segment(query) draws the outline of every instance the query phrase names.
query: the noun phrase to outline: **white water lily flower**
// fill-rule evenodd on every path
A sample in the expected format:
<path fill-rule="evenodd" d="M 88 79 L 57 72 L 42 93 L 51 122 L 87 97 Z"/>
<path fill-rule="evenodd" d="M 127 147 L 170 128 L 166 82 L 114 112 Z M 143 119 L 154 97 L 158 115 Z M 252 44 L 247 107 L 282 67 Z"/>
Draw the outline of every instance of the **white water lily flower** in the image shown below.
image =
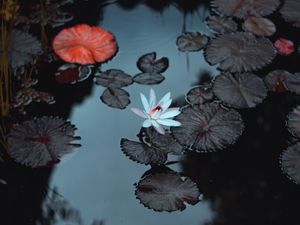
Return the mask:
<path fill-rule="evenodd" d="M 177 115 L 181 113 L 177 107 L 175 108 L 169 108 L 171 104 L 172 100 L 170 97 L 171 95 L 169 91 L 156 105 L 156 95 L 153 89 L 150 90 L 149 103 L 147 99 L 142 93 L 140 94 L 142 103 L 145 110 L 141 110 L 136 108 L 131 108 L 132 111 L 139 116 L 146 119 L 143 123 L 143 125 L 142 126 L 146 128 L 152 126 L 156 129 L 155 130 L 161 134 L 165 134 L 165 131 L 162 125 L 167 126 L 179 126 L 182 124 L 176 120 L 170 119 Z"/>

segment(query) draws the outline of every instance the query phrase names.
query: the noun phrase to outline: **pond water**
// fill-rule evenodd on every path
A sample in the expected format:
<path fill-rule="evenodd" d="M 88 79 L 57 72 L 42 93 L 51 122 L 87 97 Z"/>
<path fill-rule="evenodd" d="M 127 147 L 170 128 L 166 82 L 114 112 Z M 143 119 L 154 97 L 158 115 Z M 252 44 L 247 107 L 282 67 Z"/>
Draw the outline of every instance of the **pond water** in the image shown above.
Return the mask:
<path fill-rule="evenodd" d="M 254 85 L 252 94 L 247 95 L 247 84 L 251 82 L 241 77 L 234 79 L 235 74 L 229 79 L 238 82 L 233 90 L 242 90 L 243 101 L 234 92 L 226 99 L 226 83 L 220 85 L 221 95 L 217 96 L 218 90 L 214 89 L 216 103 L 205 103 L 223 105 L 216 109 L 229 114 L 220 121 L 209 113 L 199 121 L 215 131 L 214 135 L 222 140 L 213 142 L 212 147 L 206 142 L 199 148 L 196 140 L 185 153 L 175 155 L 169 154 L 164 167 L 151 166 L 138 163 L 132 160 L 121 151 L 121 139 L 140 140 L 137 136 L 142 126 L 144 119 L 133 113 L 131 108 L 143 108 L 140 96 L 141 92 L 148 98 L 151 88 L 160 100 L 169 91 L 173 100 L 171 107 L 183 107 L 181 114 L 189 107 L 184 97 L 192 88 L 203 84 L 207 85 L 215 78 L 215 88 L 220 76 L 219 63 L 207 63 L 208 46 L 203 50 L 187 52 L 179 51 L 176 43 L 179 35 L 183 32 L 199 32 L 213 40 L 219 37 L 207 26 L 206 17 L 213 13 L 207 1 L 163 1 L 159 4 L 154 1 L 75 1 L 72 5 L 66 4 L 64 10 L 74 12 L 74 20 L 61 27 L 56 27 L 48 33 L 55 35 L 62 29 L 78 23 L 88 23 L 99 26 L 113 33 L 118 45 L 118 52 L 111 60 L 100 65 L 99 70 L 119 69 L 132 76 L 141 72 L 137 65 L 138 59 L 145 54 L 155 52 L 157 59 L 168 57 L 168 68 L 162 74 L 165 80 L 152 86 L 136 83 L 122 88 L 130 94 L 130 104 L 124 109 L 112 108 L 102 102 L 100 97 L 106 88 L 95 84 L 93 75 L 83 81 L 73 84 L 59 84 L 53 79 L 57 68 L 64 62 L 41 63 L 41 68 L 37 67 L 38 71 L 45 71 L 45 76 L 39 79 L 41 72 L 36 76 L 39 80 L 38 89 L 52 93 L 57 101 L 54 105 L 48 105 L 41 103 L 28 108 L 27 116 L 18 116 L 11 121 L 18 122 L 31 119 L 35 116 L 53 115 L 68 119 L 77 129 L 75 134 L 81 137 L 81 147 L 62 158 L 61 162 L 33 169 L 19 165 L 11 157 L 1 163 L 0 189 L 5 209 L 3 216 L 4 225 L 30 224 L 45 225 L 107 225 L 111 224 L 138 225 L 163 225 L 167 224 L 182 225 L 222 225 L 249 224 L 300 225 L 297 207 L 300 196 L 299 184 L 300 156 L 299 151 L 291 156 L 297 162 L 290 166 L 296 174 L 288 179 L 280 162 L 282 151 L 298 143 L 297 130 L 297 111 L 293 135 L 289 132 L 291 120 L 287 116 L 300 102 L 299 93 L 300 79 L 277 78 L 275 92 L 268 91 L 260 78 L 263 88 Z M 180 196 L 182 186 L 169 186 L 166 177 L 161 178 L 162 190 L 146 186 L 139 190 L 146 195 L 152 193 L 150 200 L 160 202 L 160 196 L 172 196 L 174 191 L 177 210 L 169 212 L 147 208 L 137 198 L 135 193 L 140 181 L 150 173 L 150 177 L 163 171 L 168 174 L 170 168 L 176 175 L 192 182 L 199 195 L 195 204 L 186 204 L 193 194 L 184 197 Z M 269 62 L 264 64 L 265 57 L 255 56 L 263 65 L 253 72 L 259 77 L 263 77 L 271 71 L 281 69 L 300 76 L 299 55 L 296 49 L 291 55 L 279 55 L 279 49 L 274 49 L 274 55 Z M 267 38 L 272 44 L 279 38 L 290 40 L 297 46 L 300 42 L 299 28 L 292 27 L 281 18 L 277 12 L 267 17 L 276 24 L 276 33 Z M 176 117 L 185 127 L 189 120 L 197 121 L 196 114 L 188 114 L 184 118 Z M 178 138 L 176 128 L 170 130 L 178 143 L 185 142 L 188 137 Z M 43 136 L 24 138 L 24 140 L 47 142 Z M 245 66 L 241 72 L 236 66 L 231 66 L 229 70 L 233 74 L 244 72 Z M 237 41 L 240 49 L 252 41 L 250 39 L 241 44 Z M 268 52 L 268 46 L 263 46 L 256 51 Z M 194 135 L 189 129 L 194 125 L 191 121 L 185 132 Z M 184 210 L 179 210 L 182 198 L 186 206 Z M 243 30 L 241 19 L 235 19 L 239 24 L 239 31 Z M 225 50 L 221 50 L 217 52 L 221 58 Z M 240 52 L 232 50 L 229 57 Z M 249 67 L 255 59 L 249 57 Z M 234 118 L 233 111 L 238 114 L 238 118 Z M 207 135 L 201 132 L 197 138 Z M 227 128 L 218 128 L 224 124 Z M 164 181 L 168 184 L 164 190 Z M 233 65 L 239 64 L 238 59 Z"/>

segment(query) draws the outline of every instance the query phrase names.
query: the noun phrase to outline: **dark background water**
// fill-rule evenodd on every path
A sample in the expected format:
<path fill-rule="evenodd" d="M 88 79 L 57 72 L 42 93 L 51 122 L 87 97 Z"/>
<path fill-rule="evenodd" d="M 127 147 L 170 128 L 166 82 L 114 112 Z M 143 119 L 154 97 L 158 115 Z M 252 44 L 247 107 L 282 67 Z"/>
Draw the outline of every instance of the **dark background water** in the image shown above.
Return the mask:
<path fill-rule="evenodd" d="M 29 169 L 10 162 L 1 165 L 0 171 L 1 177 L 7 181 L 8 185 L 0 185 L 2 210 L 0 224 L 24 225 L 33 224 L 42 217 L 42 212 L 51 200 L 51 190 L 56 188 L 61 198 L 69 203 L 64 206 L 78 210 L 83 224 L 87 225 L 92 223 L 93 219 L 103 219 L 105 224 L 144 225 L 182 224 L 195 225 L 205 224 L 220 225 L 257 224 L 288 225 L 300 225 L 298 207 L 300 196 L 299 187 L 284 176 L 281 171 L 278 158 L 282 151 L 295 140 L 288 132 L 285 124 L 286 116 L 291 109 L 300 103 L 300 97 L 290 94 L 269 94 L 262 104 L 253 109 L 240 110 L 245 124 L 245 131 L 236 144 L 220 152 L 205 154 L 187 153 L 180 163 L 171 166 L 176 170 L 182 172 L 196 182 L 204 196 L 204 200 L 194 206 L 189 206 L 183 212 L 159 213 L 145 208 L 134 196 L 134 184 L 150 168 L 131 161 L 120 151 L 119 142 L 122 137 L 134 139 L 143 121 L 130 111 L 130 107 L 141 107 L 139 96 L 140 91 L 147 95 L 151 87 L 135 84 L 125 89 L 130 93 L 131 105 L 124 110 L 110 108 L 103 104 L 99 98 L 105 88 L 94 85 L 92 78 L 72 86 L 55 84 L 53 76 L 58 64 L 49 65 L 43 65 L 42 72 L 46 75 L 40 80 L 39 89 L 54 93 L 57 102 L 54 106 L 34 105 L 29 110 L 29 115 L 58 115 L 68 119 L 79 128 L 77 134 L 82 137 L 82 147 L 68 159 L 59 164 L 55 168 Z M 132 75 L 139 72 L 136 66 L 137 59 L 145 53 L 156 51 L 159 57 L 168 57 L 171 65 L 164 74 L 166 78 L 164 82 L 152 87 L 160 97 L 170 90 L 176 101 L 181 101 L 189 89 L 198 84 L 208 74 L 212 77 L 220 73 L 205 62 L 202 52 L 188 53 L 180 53 L 176 46 L 176 38 L 183 31 L 199 31 L 209 35 L 209 31 L 205 24 L 204 19 L 209 12 L 206 1 L 142 1 L 124 1 L 115 2 L 103 1 L 77 1 L 65 8 L 74 13 L 76 19 L 65 25 L 69 26 L 79 23 L 87 23 L 91 25 L 99 25 L 115 34 L 119 47 L 119 51 L 115 58 L 102 66 L 103 70 L 114 68 L 123 70 Z M 299 71 L 299 54 L 295 53 L 288 57 L 277 56 L 272 64 L 256 74 L 263 75 L 273 69 L 286 69 L 292 72 Z M 270 17 L 276 22 L 278 31 L 272 38 L 285 37 L 299 44 L 299 32 L 282 21 L 277 13 Z M 43 220 L 45 224 L 78 224 L 61 222 L 55 223 L 49 218 Z M 57 28 L 50 31 L 54 34 L 62 28 Z"/>

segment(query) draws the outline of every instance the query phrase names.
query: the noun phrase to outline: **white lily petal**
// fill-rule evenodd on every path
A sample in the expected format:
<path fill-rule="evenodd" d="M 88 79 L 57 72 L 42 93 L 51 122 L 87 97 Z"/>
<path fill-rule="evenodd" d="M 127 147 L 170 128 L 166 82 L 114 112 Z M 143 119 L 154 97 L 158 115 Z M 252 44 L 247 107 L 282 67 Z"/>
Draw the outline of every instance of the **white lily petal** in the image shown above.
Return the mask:
<path fill-rule="evenodd" d="M 145 112 L 137 108 L 131 108 L 132 112 L 133 112 L 137 115 L 143 118 L 148 118 L 145 113 Z"/>
<path fill-rule="evenodd" d="M 162 112 L 161 110 L 158 110 L 154 112 L 151 117 L 155 120 L 160 118 L 160 116 Z"/>
<path fill-rule="evenodd" d="M 159 119 L 164 119 L 171 118 L 180 114 L 181 112 L 180 113 L 179 108 L 170 108 L 168 109 L 160 115 Z"/>
<path fill-rule="evenodd" d="M 151 87 L 150 91 L 149 100 L 149 104 L 150 108 L 154 108 L 154 107 L 156 103 L 156 95 L 153 89 Z"/>
<path fill-rule="evenodd" d="M 150 111 L 150 107 L 148 101 L 145 96 L 141 93 L 140 94 L 141 100 L 144 108 L 147 114 L 148 113 L 149 115 Z"/>
<path fill-rule="evenodd" d="M 151 120 L 151 122 L 154 128 L 156 128 L 160 126 L 156 121 L 157 120 Z"/>
<path fill-rule="evenodd" d="M 159 101 L 158 105 L 161 105 L 165 102 L 169 100 L 170 100 L 171 94 L 169 91 L 168 93 L 164 95 L 162 99 Z"/>
<path fill-rule="evenodd" d="M 151 120 L 149 119 L 148 119 L 144 121 L 142 126 L 146 128 L 151 126 L 152 124 Z"/>
<path fill-rule="evenodd" d="M 160 106 L 162 107 L 163 111 L 166 111 L 168 109 L 172 102 L 172 99 L 171 99 L 164 101 Z"/>
<path fill-rule="evenodd" d="M 181 123 L 175 120 L 169 119 L 160 119 L 156 120 L 157 123 L 167 126 L 180 126 L 181 124 Z"/>
<path fill-rule="evenodd" d="M 159 133 L 163 135 L 165 134 L 165 131 L 163 127 L 159 125 L 158 127 L 154 127 L 155 130 Z"/>

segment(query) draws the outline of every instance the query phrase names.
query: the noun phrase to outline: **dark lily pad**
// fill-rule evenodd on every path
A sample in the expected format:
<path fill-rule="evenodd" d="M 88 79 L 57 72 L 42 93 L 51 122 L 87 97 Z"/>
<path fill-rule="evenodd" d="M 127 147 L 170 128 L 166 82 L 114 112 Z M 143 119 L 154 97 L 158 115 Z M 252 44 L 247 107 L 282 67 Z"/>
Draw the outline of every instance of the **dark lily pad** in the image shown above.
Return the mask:
<path fill-rule="evenodd" d="M 300 106 L 295 107 L 297 108 L 292 109 L 294 110 L 288 115 L 287 125 L 292 134 L 293 134 L 297 137 L 300 138 Z"/>
<path fill-rule="evenodd" d="M 129 157 L 132 160 L 139 163 L 149 165 L 147 164 L 159 165 L 164 164 L 167 159 L 167 152 L 163 151 L 160 149 L 153 146 L 147 145 L 147 144 L 129 140 L 122 137 L 121 142 L 121 149 L 125 155 Z"/>
<path fill-rule="evenodd" d="M 152 53 L 148 53 L 140 57 L 137 62 L 137 67 L 144 73 L 154 73 L 158 74 L 163 72 L 167 69 L 169 65 L 169 61 L 168 58 L 164 57 L 161 58 L 156 60 L 156 52 L 150 52 Z"/>
<path fill-rule="evenodd" d="M 280 8 L 280 12 L 285 21 L 286 21 L 294 26 L 298 28 L 300 28 L 300 4 L 299 0 L 285 0 L 284 2 L 283 0 L 283 5 L 281 9 Z"/>
<path fill-rule="evenodd" d="M 217 16 L 213 16 L 211 15 L 206 18 L 206 23 L 209 28 L 214 31 L 221 34 L 234 32 L 237 31 L 238 27 L 237 23 L 230 17 Z"/>
<path fill-rule="evenodd" d="M 194 104 L 203 104 L 206 102 L 211 101 L 214 97 L 214 95 L 210 86 L 206 85 L 200 85 L 202 86 L 195 87 L 190 90 L 189 91 L 186 96 L 186 99 L 188 103 L 193 105 Z"/>
<path fill-rule="evenodd" d="M 208 42 L 208 37 L 198 32 L 185 32 L 178 37 L 176 41 L 176 44 L 179 50 L 180 51 L 185 52 L 198 51 L 205 47 Z"/>
<path fill-rule="evenodd" d="M 164 172 L 160 173 L 150 174 L 146 176 L 140 180 L 136 187 L 135 195 L 146 208 L 152 209 L 159 212 L 164 211 L 170 212 L 179 210 L 183 211 L 186 207 L 186 204 L 194 205 L 200 201 L 202 197 L 196 183 L 187 177 L 183 177 L 177 173 L 172 171 L 168 172 Z"/>
<path fill-rule="evenodd" d="M 118 88 L 109 88 L 105 89 L 101 97 L 100 98 L 102 102 L 109 106 L 114 108 L 125 109 L 127 105 L 129 105 L 130 104 L 129 93 L 122 89 Z"/>
<path fill-rule="evenodd" d="M 239 73 L 234 74 L 228 73 L 222 73 L 221 75 L 217 76 L 213 84 L 213 91 L 216 96 L 225 103 L 236 108 L 249 108 L 254 107 L 258 104 L 262 102 L 267 95 L 267 89 L 264 84 L 263 80 L 257 76 L 251 73 L 243 73 L 239 74 Z"/>
<path fill-rule="evenodd" d="M 132 77 L 121 70 L 115 69 L 111 69 L 104 72 L 100 72 L 95 74 L 95 83 L 104 87 L 118 88 L 122 87 L 127 86 L 133 83 L 133 81 Z"/>
<path fill-rule="evenodd" d="M 244 125 L 241 117 L 239 113 L 233 109 L 227 109 L 218 104 L 213 102 L 214 103 L 208 103 L 201 105 L 193 105 L 182 109 L 182 113 L 174 118 L 174 119 L 182 123 L 180 127 L 172 127 L 171 131 L 176 140 L 182 145 L 192 150 L 199 152 L 210 152 L 225 148 L 226 146 L 234 143 L 242 133 L 244 129 Z"/>
<path fill-rule="evenodd" d="M 261 17 L 249 17 L 245 20 L 244 25 L 245 30 L 247 30 L 257 35 L 264 36 L 272 36 L 276 31 L 276 27 L 275 25 L 270 19 Z"/>
<path fill-rule="evenodd" d="M 272 43 L 269 39 L 262 37 L 255 37 L 253 34 L 245 32 L 238 32 L 236 33 L 230 33 L 221 35 L 214 39 L 210 41 L 205 50 L 205 58 L 210 64 L 214 65 L 219 63 L 218 68 L 225 71 L 234 72 L 244 72 L 257 70 L 262 68 L 268 64 L 272 62 L 272 61 L 276 55 L 276 51 Z"/>
<path fill-rule="evenodd" d="M 292 88 L 293 92 L 298 90 L 300 86 L 300 76 L 297 76 L 285 70 L 275 70 L 273 71 L 272 71 L 264 77 L 264 81 L 269 91 L 280 92 L 284 92 L 289 90 L 289 86 Z"/>
<path fill-rule="evenodd" d="M 135 75 L 133 79 L 134 81 L 135 82 L 140 84 L 149 85 L 158 84 L 162 82 L 165 78 L 165 77 L 158 73 L 142 73 Z"/>
<path fill-rule="evenodd" d="M 287 177 L 297 184 L 300 184 L 300 143 L 297 143 L 293 145 L 288 147 L 286 150 L 284 150 L 280 157 L 280 162 L 283 173 L 287 175 Z"/>

